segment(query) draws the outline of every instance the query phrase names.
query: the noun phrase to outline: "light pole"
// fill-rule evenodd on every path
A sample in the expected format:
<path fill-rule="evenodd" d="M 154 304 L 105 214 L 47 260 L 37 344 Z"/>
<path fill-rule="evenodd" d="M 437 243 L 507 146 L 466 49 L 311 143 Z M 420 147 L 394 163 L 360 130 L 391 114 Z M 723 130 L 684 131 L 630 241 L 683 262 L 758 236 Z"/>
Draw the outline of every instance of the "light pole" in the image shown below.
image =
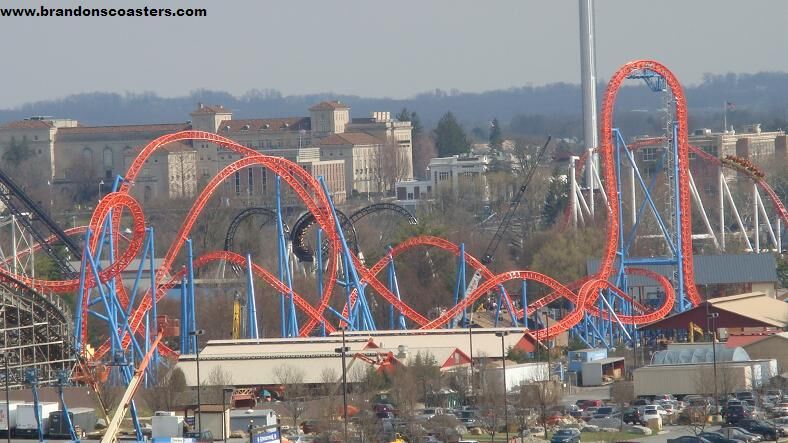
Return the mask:
<path fill-rule="evenodd" d="M 469 321 L 468 325 L 469 337 L 470 366 L 470 382 L 471 396 L 473 399 L 474 403 L 476 402 L 474 386 L 474 372 L 473 349 L 473 340 L 472 325 L 472 321 Z"/>
<path fill-rule="evenodd" d="M 3 354 L 4 358 L 4 366 L 5 374 L 4 378 L 5 386 L 5 396 L 6 410 L 7 432 L 7 443 L 11 442 L 10 410 L 9 387 L 9 375 L 10 377 L 8 366 L 8 350 L 7 347 Z"/>
<path fill-rule="evenodd" d="M 226 430 L 227 426 L 225 419 L 226 409 L 227 411 L 226 400 L 226 395 L 229 391 L 231 393 L 235 390 L 232 388 L 224 387 L 222 393 L 222 406 L 223 404 L 222 413 L 222 440 L 226 443 L 227 441 L 227 434 Z"/>
<path fill-rule="evenodd" d="M 551 366 L 550 339 L 549 337 L 550 333 L 549 314 L 548 312 L 544 312 L 546 330 L 545 343 L 547 354 L 548 372 L 547 376 L 548 380 L 546 381 L 551 381 Z"/>
<path fill-rule="evenodd" d="M 349 441 L 348 438 L 347 401 L 347 391 L 346 368 L 346 354 L 349 349 L 346 345 L 345 338 L 345 334 L 346 326 L 340 327 L 342 342 L 342 348 L 335 348 L 335 352 L 341 354 L 342 374 L 343 409 L 342 415 L 343 419 L 344 439 L 345 442 Z"/>
<path fill-rule="evenodd" d="M 499 331 L 494 334 L 501 338 L 502 367 L 503 381 L 504 416 L 505 424 L 504 426 L 506 435 L 506 441 L 509 442 L 508 419 L 508 402 L 507 395 L 506 372 L 506 357 L 504 345 L 504 337 L 508 335 L 508 331 Z"/>
<path fill-rule="evenodd" d="M 720 315 L 715 312 L 713 313 L 709 312 L 709 304 L 707 300 L 706 304 L 707 316 L 707 329 L 710 333 L 711 342 L 712 346 L 713 362 L 714 391 L 715 409 L 715 418 L 719 413 L 719 403 L 717 381 L 717 370 L 716 347 L 716 318 Z"/>
<path fill-rule="evenodd" d="M 105 184 L 102 178 L 99 183 L 99 190 L 98 199 L 100 202 L 102 195 L 102 186 Z"/>
<path fill-rule="evenodd" d="M 187 335 L 194 337 L 195 349 L 196 366 L 197 386 L 197 395 L 198 417 L 199 424 L 198 429 L 201 439 L 202 437 L 201 394 L 200 376 L 199 357 L 199 342 L 198 337 L 206 332 L 202 329 L 197 330 L 191 331 Z"/>

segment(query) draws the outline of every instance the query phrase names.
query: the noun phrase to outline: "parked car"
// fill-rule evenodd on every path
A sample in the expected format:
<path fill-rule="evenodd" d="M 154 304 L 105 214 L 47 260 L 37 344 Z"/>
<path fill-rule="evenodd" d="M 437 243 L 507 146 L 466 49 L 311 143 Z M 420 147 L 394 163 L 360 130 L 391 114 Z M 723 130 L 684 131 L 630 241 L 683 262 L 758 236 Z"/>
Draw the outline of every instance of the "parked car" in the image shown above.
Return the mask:
<path fill-rule="evenodd" d="M 379 420 L 390 420 L 395 418 L 394 414 L 391 412 L 376 412 L 375 415 Z"/>
<path fill-rule="evenodd" d="M 625 424 L 631 424 L 636 425 L 638 424 L 646 426 L 646 422 L 643 417 L 639 408 L 631 408 L 624 411 L 622 419 Z"/>
<path fill-rule="evenodd" d="M 647 422 L 652 419 L 662 417 L 662 415 L 659 410 L 657 405 L 650 405 L 644 407 L 643 414 L 643 421 Z"/>
<path fill-rule="evenodd" d="M 585 409 L 584 409 L 582 413 L 581 418 L 586 421 L 587 421 L 593 418 L 593 416 L 599 408 L 597 407 L 589 407 Z"/>
<path fill-rule="evenodd" d="M 772 410 L 773 414 L 778 417 L 782 417 L 788 415 L 788 402 L 784 402 L 786 403 L 779 403 L 774 406 Z"/>
<path fill-rule="evenodd" d="M 713 443 L 738 443 L 737 440 L 726 437 L 718 433 L 704 432 L 699 434 L 699 436 Z"/>
<path fill-rule="evenodd" d="M 642 406 L 651 405 L 652 403 L 649 399 L 643 398 L 638 398 L 631 403 L 632 406 Z"/>
<path fill-rule="evenodd" d="M 671 439 L 667 439 L 667 443 L 711 443 L 710 441 L 702 437 L 698 436 L 683 436 Z"/>
<path fill-rule="evenodd" d="M 743 419 L 738 421 L 738 426 L 743 428 L 750 432 L 763 436 L 766 439 L 776 440 L 780 432 L 774 427 L 765 422 L 759 420 L 749 419 Z"/>
<path fill-rule="evenodd" d="M 767 390 L 765 396 L 764 394 L 764 399 L 767 399 L 774 402 L 777 402 L 781 401 L 782 395 L 782 391 L 778 389 L 769 389 L 771 390 Z"/>
<path fill-rule="evenodd" d="M 599 407 L 603 406 L 603 402 L 600 400 L 579 400 L 575 403 L 580 409 L 584 411 L 591 407 Z"/>
<path fill-rule="evenodd" d="M 597 409 L 592 418 L 596 419 L 609 418 L 616 416 L 618 413 L 617 408 L 608 406 L 604 406 Z"/>
<path fill-rule="evenodd" d="M 323 431 L 324 427 L 318 420 L 306 420 L 301 423 L 301 427 L 302 431 L 306 434 L 319 433 Z"/>
<path fill-rule="evenodd" d="M 378 403 L 373 406 L 373 411 L 377 413 L 380 412 L 389 412 L 395 415 L 397 415 L 398 411 L 392 404 L 386 403 Z"/>
<path fill-rule="evenodd" d="M 649 405 L 644 407 L 644 414 L 648 413 L 648 411 L 654 411 L 664 418 L 664 417 L 668 415 L 668 412 L 660 405 Z"/>
<path fill-rule="evenodd" d="M 572 428 L 567 429 L 560 429 L 554 433 L 551 439 L 551 443 L 580 443 L 580 431 Z"/>
<path fill-rule="evenodd" d="M 748 406 L 742 405 L 728 406 L 725 411 L 725 420 L 727 424 L 738 424 L 741 420 L 746 419 L 753 419 L 753 412 Z"/>
<path fill-rule="evenodd" d="M 759 442 L 763 439 L 760 435 L 752 433 L 748 431 L 743 428 L 737 427 L 724 427 L 716 432 L 726 437 L 740 442 L 749 443 L 755 443 Z"/>
<path fill-rule="evenodd" d="M 755 404 L 756 400 L 755 394 L 751 391 L 738 391 L 740 392 L 736 392 L 735 397 L 740 400 L 745 401 L 749 401 Z"/>
<path fill-rule="evenodd" d="M 429 420 L 435 416 L 444 414 L 442 408 L 424 408 L 418 414 L 417 418 L 421 420 Z"/>

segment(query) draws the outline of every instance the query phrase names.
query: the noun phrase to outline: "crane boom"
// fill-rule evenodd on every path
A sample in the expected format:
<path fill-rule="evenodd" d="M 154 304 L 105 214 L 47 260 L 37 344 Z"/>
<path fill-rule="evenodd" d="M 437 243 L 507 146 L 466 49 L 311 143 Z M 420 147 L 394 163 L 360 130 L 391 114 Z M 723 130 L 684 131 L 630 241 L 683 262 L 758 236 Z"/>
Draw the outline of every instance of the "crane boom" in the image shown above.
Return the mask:
<path fill-rule="evenodd" d="M 131 405 L 132 399 L 144 378 L 145 371 L 162 338 L 163 338 L 165 329 L 161 327 L 148 352 L 144 357 L 135 371 L 121 400 L 121 401 L 108 425 L 104 435 L 101 440 L 101 443 L 117 443 L 117 436 L 123 419 Z"/>
<path fill-rule="evenodd" d="M 498 247 L 506 232 L 511 224 L 513 217 L 536 171 L 546 152 L 552 136 L 548 136 L 547 140 L 537 153 L 535 160 L 527 172 L 524 180 L 516 193 L 510 202 L 507 210 L 491 241 L 488 245 L 481 259 L 482 264 L 488 265 L 494 261 L 494 255 Z M 477 269 L 474 273 L 466 289 L 466 293 L 471 293 L 477 288 L 481 279 L 481 271 Z"/>

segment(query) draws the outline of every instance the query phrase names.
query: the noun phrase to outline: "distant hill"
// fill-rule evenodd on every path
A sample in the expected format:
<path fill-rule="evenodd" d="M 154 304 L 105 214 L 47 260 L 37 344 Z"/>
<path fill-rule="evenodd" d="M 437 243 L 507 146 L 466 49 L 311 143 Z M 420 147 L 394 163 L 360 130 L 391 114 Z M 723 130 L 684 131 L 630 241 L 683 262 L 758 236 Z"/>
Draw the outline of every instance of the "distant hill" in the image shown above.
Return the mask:
<path fill-rule="evenodd" d="M 324 99 L 338 99 L 351 105 L 351 116 L 360 117 L 379 110 L 396 112 L 405 107 L 418 113 L 426 127 L 432 127 L 442 114 L 451 109 L 470 130 L 473 126 L 484 127 L 484 123 L 496 117 L 505 124 L 511 123 L 516 116 L 558 116 L 565 121 L 567 135 L 575 134 L 580 110 L 580 86 L 575 84 L 557 83 L 537 87 L 525 86 L 479 93 L 435 90 L 404 99 L 374 98 L 326 93 L 292 96 L 283 96 L 276 90 L 255 90 L 239 97 L 220 91 L 198 90 L 185 97 L 163 98 L 151 93 L 123 94 L 100 92 L 72 95 L 61 99 L 31 103 L 12 109 L 0 110 L 0 123 L 21 119 L 35 115 L 73 118 L 90 125 L 134 124 L 186 121 L 198 102 L 221 104 L 232 110 L 236 118 L 287 116 L 306 115 L 308 107 Z M 750 113 L 742 118 L 775 118 L 785 120 L 788 106 L 788 73 L 778 72 L 752 74 L 707 75 L 700 84 L 688 86 L 685 90 L 692 115 L 700 117 L 721 113 L 725 101 L 735 103 L 737 113 Z M 653 109 L 660 106 L 660 97 L 634 82 L 621 90 L 617 104 L 617 112 L 635 111 L 645 108 Z M 601 82 L 598 89 L 600 100 L 606 86 Z"/>

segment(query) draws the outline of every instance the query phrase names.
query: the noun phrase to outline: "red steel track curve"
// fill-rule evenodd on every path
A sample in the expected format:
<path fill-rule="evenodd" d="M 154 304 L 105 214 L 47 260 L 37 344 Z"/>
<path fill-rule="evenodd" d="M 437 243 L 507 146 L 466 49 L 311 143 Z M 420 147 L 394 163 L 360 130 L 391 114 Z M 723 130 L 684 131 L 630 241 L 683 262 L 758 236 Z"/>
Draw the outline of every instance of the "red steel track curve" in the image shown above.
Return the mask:
<path fill-rule="evenodd" d="M 607 240 L 599 272 L 595 275 L 567 287 L 546 275 L 529 270 L 513 271 L 494 274 L 475 258 L 466 253 L 465 259 L 474 269 L 481 269 L 484 279 L 477 289 L 437 318 L 430 320 L 396 297 L 376 276 L 388 264 L 388 256 L 368 269 L 354 256 L 354 262 L 362 281 L 419 327 L 427 329 L 443 327 L 487 292 L 510 280 L 532 280 L 549 287 L 553 293 L 527 307 L 528 313 L 562 297 L 574 303 L 574 309 L 548 330 L 534 331 L 540 337 L 555 336 L 580 322 L 586 313 L 607 317 L 607 312 L 600 312 L 596 305 L 600 290 L 609 288 L 619 236 L 617 197 L 612 141 L 612 114 L 618 88 L 632 71 L 648 69 L 663 76 L 675 97 L 679 139 L 680 186 L 679 199 L 684 216 L 681 230 L 683 238 L 682 251 L 686 258 L 692 257 L 689 202 L 689 184 L 687 175 L 688 153 L 685 98 L 679 82 L 667 68 L 654 61 L 635 61 L 625 65 L 613 75 L 603 101 L 601 129 L 603 143 L 601 149 L 604 164 L 605 188 L 609 198 Z M 120 278 L 120 273 L 140 251 L 145 232 L 144 215 L 140 206 L 130 193 L 136 177 L 152 153 L 170 143 L 185 141 L 206 141 L 240 154 L 240 159 L 222 169 L 204 188 L 187 215 L 155 274 L 158 301 L 183 277 L 185 270 L 172 270 L 194 224 L 221 183 L 237 171 L 252 166 L 264 166 L 282 178 L 301 200 L 326 234 L 330 247 L 327 281 L 335 283 L 338 270 L 340 242 L 330 208 L 330 204 L 318 181 L 297 164 L 283 158 L 266 156 L 219 135 L 200 131 L 184 131 L 160 137 L 146 145 L 130 167 L 119 189 L 103 198 L 93 214 L 89 226 L 92 232 L 99 232 L 109 216 L 114 235 L 111 241 L 117 244 L 122 213 L 127 212 L 132 220 L 132 234 L 123 251 L 117 248 L 118 258 L 98 273 L 101 282 Z M 327 284 L 315 307 L 262 267 L 252 263 L 253 273 L 278 291 L 292 296 L 295 304 L 306 316 L 306 323 L 300 330 L 302 335 L 307 336 L 322 322 L 330 332 L 336 328 L 324 317 L 335 284 Z M 639 324 L 654 321 L 668 314 L 674 306 L 675 294 L 667 279 L 645 270 L 627 268 L 628 272 L 652 278 L 665 289 L 666 297 L 662 306 L 652 311 L 636 303 L 624 293 L 617 292 L 633 304 L 636 315 L 617 315 L 621 322 Z M 49 281 L 13 275 L 6 269 L 0 269 L 0 278 L 16 278 L 34 288 L 56 292 L 74 291 L 80 286 L 77 280 Z M 456 244 L 436 237 L 415 237 L 395 246 L 392 251 L 392 257 L 417 246 L 437 247 L 458 255 L 459 249 Z M 245 268 L 245 258 L 229 251 L 214 251 L 198 257 L 193 264 L 197 267 L 223 259 Z M 128 320 L 131 330 L 138 335 L 144 326 L 144 315 L 151 307 L 151 292 L 142 297 Z M 695 305 L 700 299 L 695 288 L 692 259 L 681 262 L 687 295 Z M 93 358 L 101 358 L 110 348 L 106 341 L 97 350 Z M 97 282 L 91 276 L 85 281 L 88 287 L 96 286 Z M 127 303 L 124 289 L 119 285 L 121 303 Z M 98 235 L 91 237 L 91 251 L 97 246 Z M 123 345 L 127 347 L 131 337 L 125 335 Z M 174 352 L 162 347 L 164 353 Z M 569 288 L 579 286 L 576 292 Z"/>

